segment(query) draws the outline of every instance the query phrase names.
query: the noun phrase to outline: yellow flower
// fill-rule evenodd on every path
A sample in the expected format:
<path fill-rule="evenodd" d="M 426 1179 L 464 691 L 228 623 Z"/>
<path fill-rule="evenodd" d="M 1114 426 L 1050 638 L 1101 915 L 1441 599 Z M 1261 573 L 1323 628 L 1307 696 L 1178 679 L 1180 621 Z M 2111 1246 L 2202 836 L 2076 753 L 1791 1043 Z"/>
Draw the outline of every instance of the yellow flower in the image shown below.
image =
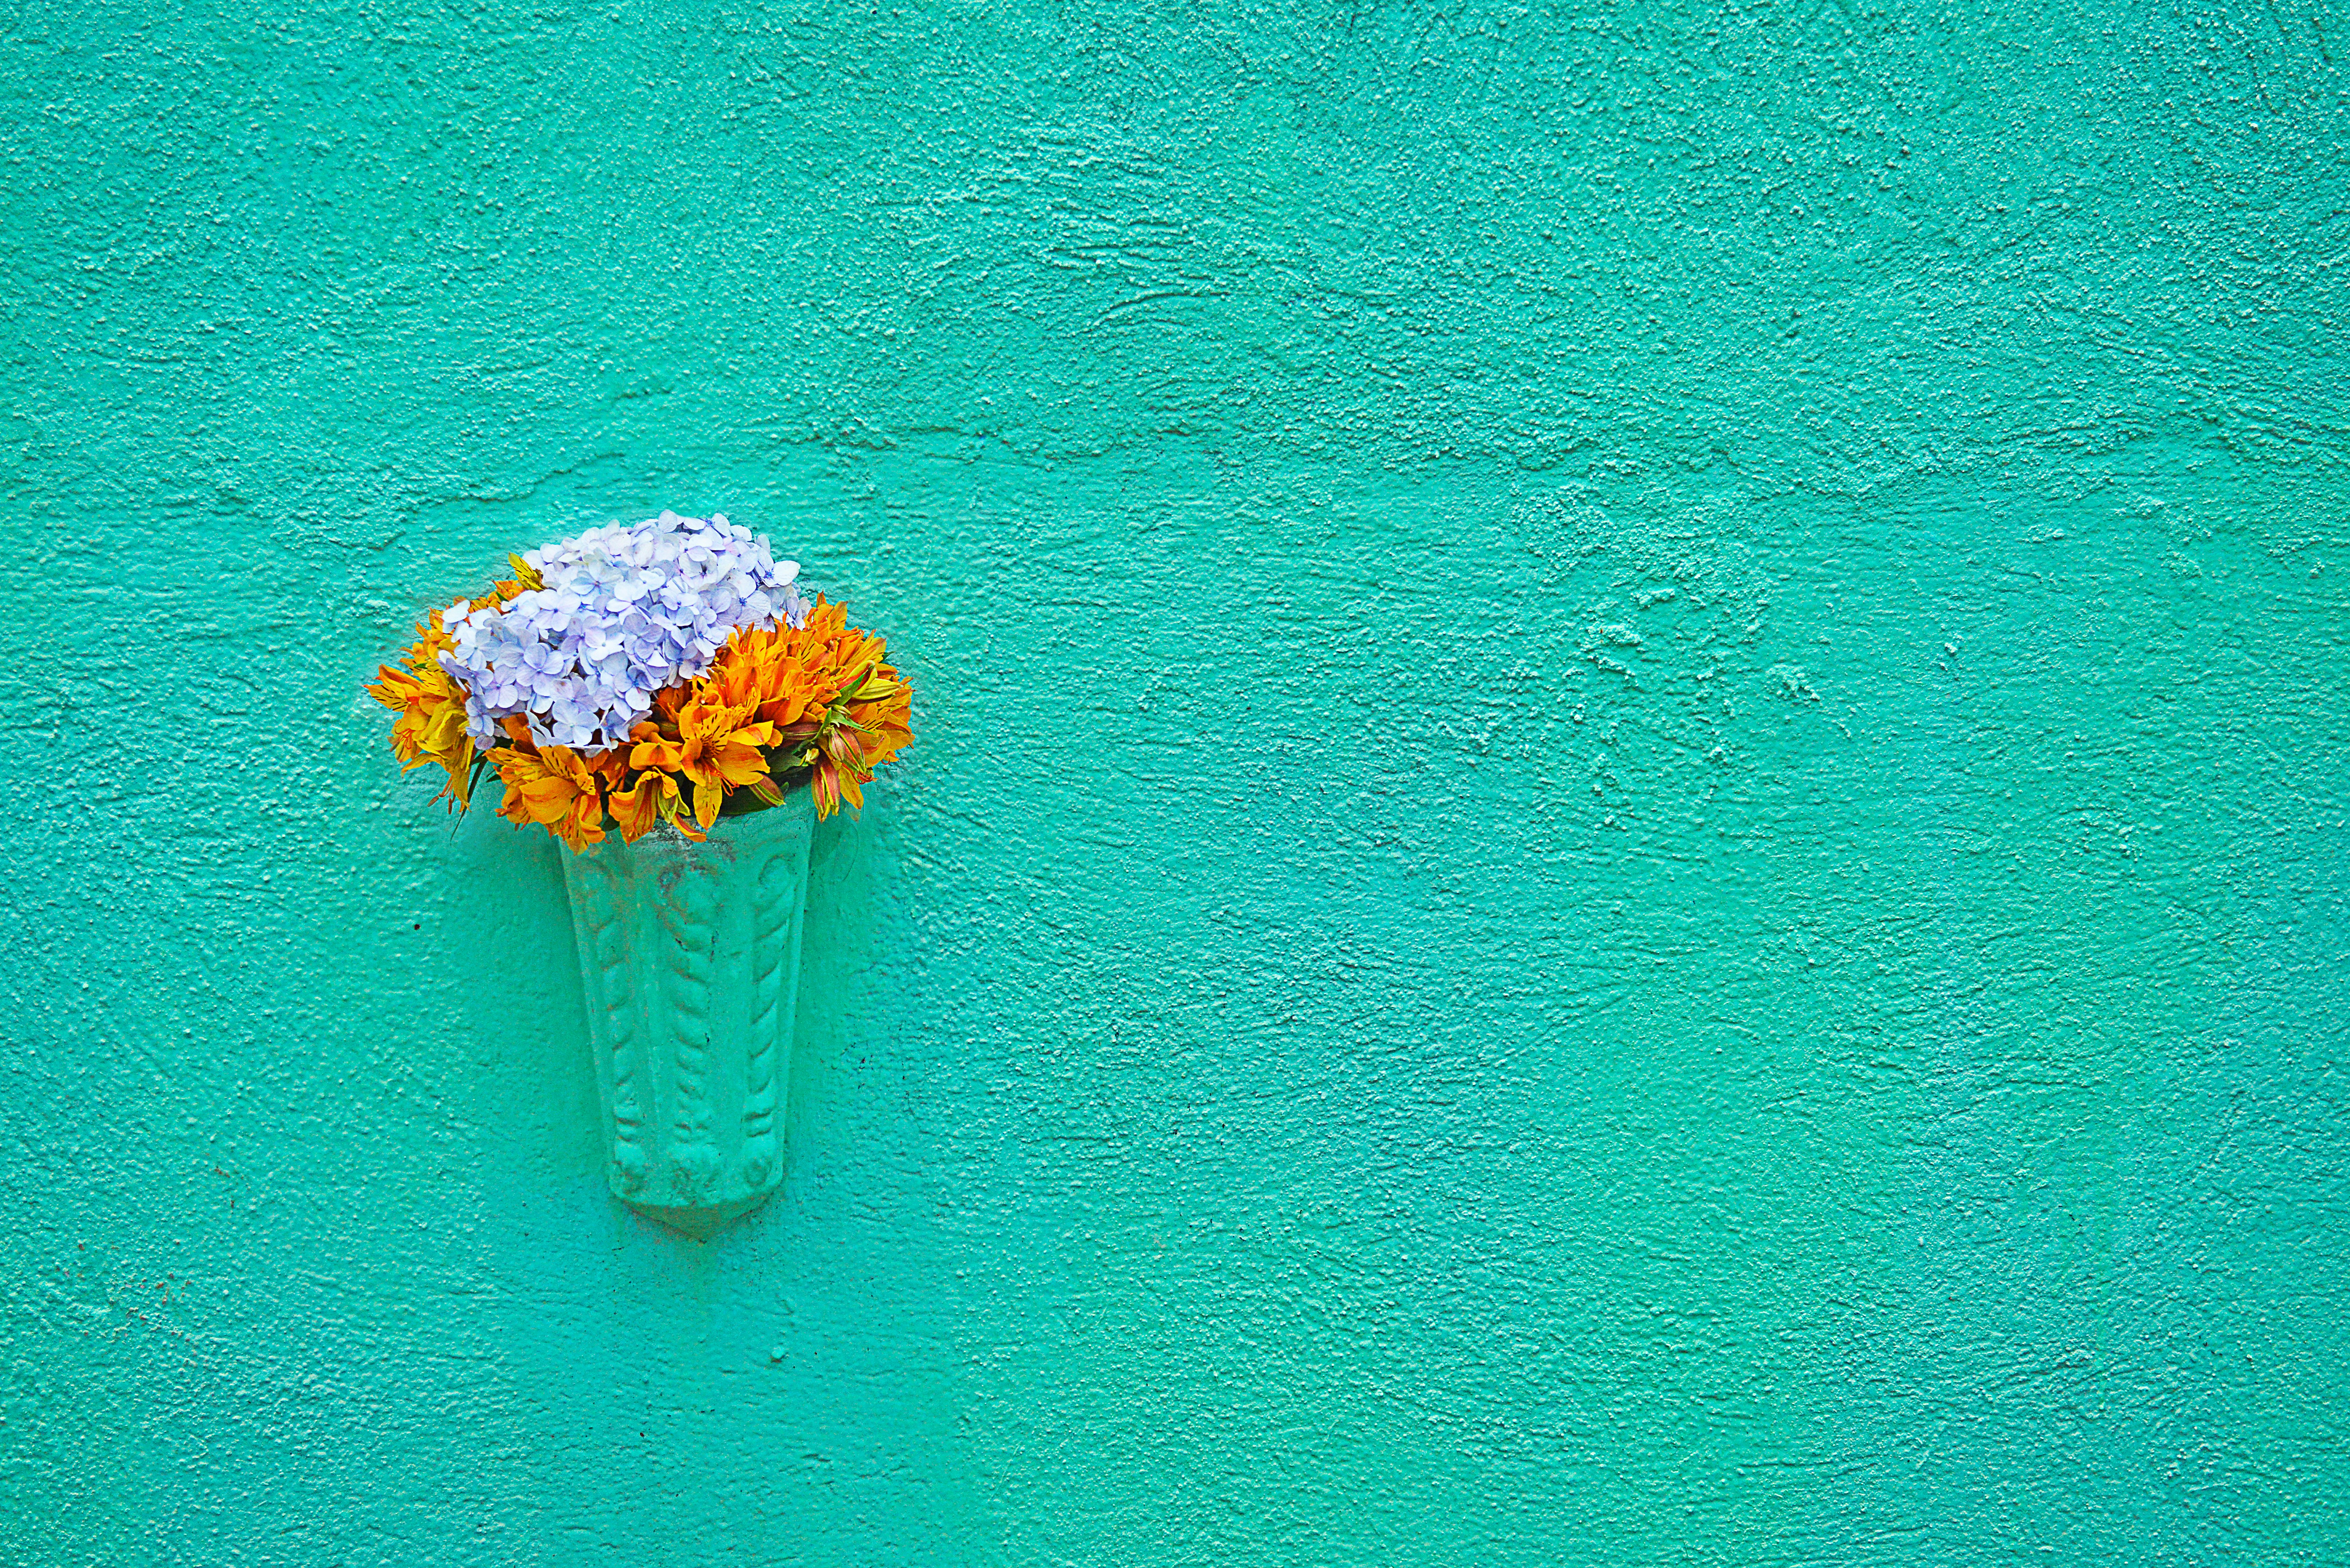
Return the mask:
<path fill-rule="evenodd" d="M 776 743 L 774 724 L 751 721 L 748 706 L 730 706 L 696 697 L 675 711 L 676 737 L 644 732 L 650 726 L 640 726 L 628 759 L 631 767 L 683 774 L 693 785 L 693 817 L 704 830 L 715 821 L 728 788 L 748 786 L 769 776 L 761 747 Z"/>
<path fill-rule="evenodd" d="M 490 754 L 508 791 L 498 813 L 519 826 L 531 821 L 544 826 L 577 853 L 604 837 L 602 784 L 597 767 L 567 747 L 547 746 L 533 752 L 520 747 L 501 748 Z"/>
<path fill-rule="evenodd" d="M 467 803 L 475 748 L 466 730 L 463 690 L 438 663 L 436 644 L 447 641 L 434 633 L 430 622 L 419 628 L 420 640 L 406 655 L 401 667 L 380 666 L 378 682 L 367 688 L 369 695 L 399 713 L 391 732 L 391 744 L 405 771 L 429 762 L 444 767 L 450 777 L 442 793 L 452 798 L 461 810 Z"/>

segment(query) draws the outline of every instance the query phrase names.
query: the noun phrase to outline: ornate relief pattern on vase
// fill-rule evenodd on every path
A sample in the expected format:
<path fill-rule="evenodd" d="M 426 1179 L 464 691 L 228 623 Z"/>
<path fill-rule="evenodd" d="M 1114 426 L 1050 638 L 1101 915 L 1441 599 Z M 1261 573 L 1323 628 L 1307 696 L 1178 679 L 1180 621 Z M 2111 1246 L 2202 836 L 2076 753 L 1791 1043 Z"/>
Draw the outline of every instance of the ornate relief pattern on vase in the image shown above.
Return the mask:
<path fill-rule="evenodd" d="M 624 874 L 620 857 L 567 857 L 567 879 L 590 1019 L 599 1096 L 608 1130 L 608 1168 L 613 1191 L 631 1199 L 643 1191 L 649 1175 L 639 1058 L 640 987 L 633 971 L 639 945 L 630 940 L 629 916 L 632 879 Z"/>
<path fill-rule="evenodd" d="M 806 877 L 806 866 L 781 856 L 769 859 L 759 874 L 753 908 L 752 1018 L 742 1125 L 745 1180 L 756 1185 L 780 1167 L 780 1115 L 782 1085 L 776 1070 L 796 999 L 796 961 L 801 943 Z"/>
<path fill-rule="evenodd" d="M 641 1211 L 691 1233 L 702 1234 L 761 1202 L 781 1179 L 781 1113 L 788 1069 L 813 811 L 805 794 L 777 808 L 720 820 L 702 844 L 665 828 L 629 846 L 613 836 L 583 855 L 564 857 L 608 1137 L 608 1175 L 612 1192 Z"/>

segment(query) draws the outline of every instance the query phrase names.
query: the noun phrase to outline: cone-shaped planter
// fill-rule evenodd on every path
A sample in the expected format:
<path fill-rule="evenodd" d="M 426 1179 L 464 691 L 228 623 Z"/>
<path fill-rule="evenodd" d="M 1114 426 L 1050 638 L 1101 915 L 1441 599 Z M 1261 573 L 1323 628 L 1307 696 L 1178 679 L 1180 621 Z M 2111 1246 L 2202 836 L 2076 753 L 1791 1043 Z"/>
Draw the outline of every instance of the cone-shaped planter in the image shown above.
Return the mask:
<path fill-rule="evenodd" d="M 691 842 L 667 826 L 628 846 L 615 833 L 585 853 L 564 857 L 608 1139 L 608 1176 L 612 1192 L 640 1211 L 693 1235 L 703 1235 L 760 1204 L 781 1181 L 785 1110 L 814 812 L 804 789 L 775 807 L 717 820 L 704 843 Z"/>

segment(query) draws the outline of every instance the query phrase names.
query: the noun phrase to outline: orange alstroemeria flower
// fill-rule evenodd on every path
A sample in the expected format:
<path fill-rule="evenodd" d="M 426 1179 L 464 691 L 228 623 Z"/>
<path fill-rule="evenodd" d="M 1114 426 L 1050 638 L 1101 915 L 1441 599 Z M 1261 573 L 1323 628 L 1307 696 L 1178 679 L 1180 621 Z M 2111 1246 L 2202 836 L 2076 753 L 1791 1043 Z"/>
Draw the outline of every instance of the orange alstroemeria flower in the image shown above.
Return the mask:
<path fill-rule="evenodd" d="M 490 755 L 508 790 L 498 814 L 519 825 L 532 821 L 546 826 L 577 853 L 604 838 L 602 790 L 608 768 L 597 766 L 567 747 L 548 746 L 533 751 L 521 748 L 501 748 Z"/>
<path fill-rule="evenodd" d="M 749 711 L 772 726 L 790 754 L 778 764 L 790 771 L 806 767 L 818 816 L 827 818 L 846 804 L 861 807 L 861 784 L 910 740 L 910 691 L 905 680 L 887 662 L 884 640 L 847 625 L 844 607 L 818 598 L 798 629 L 786 626 L 736 632 L 696 689 L 704 699 Z"/>
<path fill-rule="evenodd" d="M 625 843 L 633 843 L 663 821 L 671 822 L 688 838 L 700 839 L 702 836 L 690 815 L 680 821 L 681 796 L 675 776 L 653 768 L 639 774 L 633 788 L 624 791 L 615 790 L 608 795 L 608 805 Z"/>
<path fill-rule="evenodd" d="M 751 711 L 758 720 L 784 726 L 795 722 L 811 708 L 819 708 L 831 697 L 820 657 L 821 649 L 787 626 L 737 631 L 699 685 L 706 700 Z"/>
<path fill-rule="evenodd" d="M 752 720 L 746 706 L 730 706 L 698 696 L 676 709 L 676 739 L 645 732 L 650 727 L 640 724 L 628 759 L 631 767 L 681 774 L 692 784 L 693 817 L 704 830 L 715 821 L 728 788 L 744 787 L 769 776 L 761 748 L 776 742 L 775 725 Z"/>
<path fill-rule="evenodd" d="M 858 737 L 851 729 L 840 728 L 831 731 L 816 748 L 810 786 L 820 821 L 837 812 L 844 802 L 862 811 L 861 784 L 872 778 L 871 769 L 866 765 Z"/>
<path fill-rule="evenodd" d="M 880 696 L 875 675 L 895 680 L 895 672 L 882 663 L 887 648 L 881 639 L 846 625 L 844 607 L 817 598 L 799 628 L 785 626 L 736 631 L 698 686 L 701 695 L 730 706 L 751 706 L 756 718 L 785 730 L 806 722 L 821 722 L 827 710 L 844 696 L 867 687 L 868 699 Z"/>
<path fill-rule="evenodd" d="M 899 750 L 910 743 L 910 688 L 902 681 L 896 681 L 894 693 L 879 700 L 851 704 L 848 718 L 860 728 L 860 740 L 865 763 L 869 770 L 892 760 Z M 895 676 L 885 665 L 882 671 Z"/>

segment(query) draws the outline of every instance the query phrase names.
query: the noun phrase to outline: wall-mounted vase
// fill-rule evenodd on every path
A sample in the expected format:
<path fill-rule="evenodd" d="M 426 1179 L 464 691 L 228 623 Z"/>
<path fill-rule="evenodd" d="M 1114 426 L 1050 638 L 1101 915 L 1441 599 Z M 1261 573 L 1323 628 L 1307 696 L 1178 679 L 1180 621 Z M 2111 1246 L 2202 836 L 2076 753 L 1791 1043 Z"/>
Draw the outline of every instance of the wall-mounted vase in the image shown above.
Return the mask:
<path fill-rule="evenodd" d="M 563 857 L 585 989 L 608 1150 L 607 1175 L 613 1194 L 641 1212 L 691 1234 L 703 1236 L 763 1202 L 782 1179 L 784 1121 L 814 812 L 804 789 L 779 806 L 717 820 L 704 842 L 690 841 L 667 826 L 629 846 L 614 833 L 586 853 Z"/>

